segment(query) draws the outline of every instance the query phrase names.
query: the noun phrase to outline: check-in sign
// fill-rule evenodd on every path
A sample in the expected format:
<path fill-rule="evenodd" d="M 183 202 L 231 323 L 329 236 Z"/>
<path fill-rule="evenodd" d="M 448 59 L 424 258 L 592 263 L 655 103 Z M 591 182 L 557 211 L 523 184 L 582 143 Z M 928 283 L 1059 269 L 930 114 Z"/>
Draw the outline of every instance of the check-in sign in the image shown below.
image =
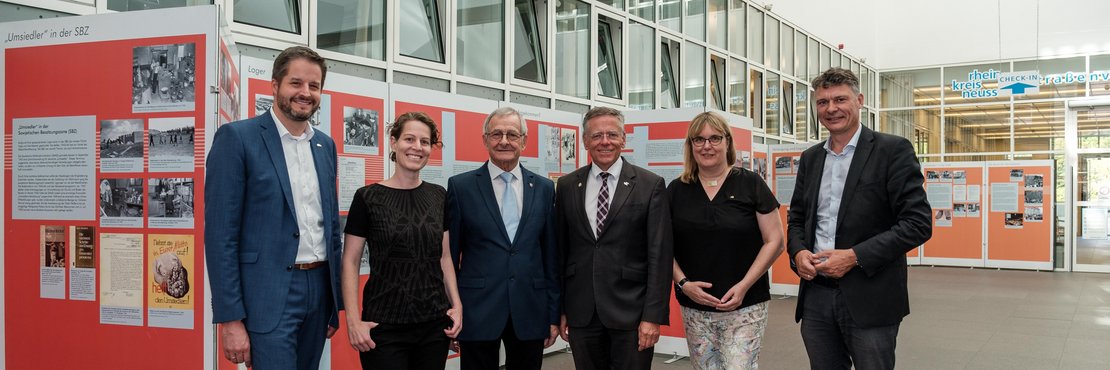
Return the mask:
<path fill-rule="evenodd" d="M 1039 71 L 1022 71 L 1018 72 L 1010 72 L 1000 73 L 998 80 L 999 87 L 998 88 L 999 96 L 1008 96 L 1015 95 L 1034 94 L 1039 92 L 1039 87 L 1043 81 Z"/>

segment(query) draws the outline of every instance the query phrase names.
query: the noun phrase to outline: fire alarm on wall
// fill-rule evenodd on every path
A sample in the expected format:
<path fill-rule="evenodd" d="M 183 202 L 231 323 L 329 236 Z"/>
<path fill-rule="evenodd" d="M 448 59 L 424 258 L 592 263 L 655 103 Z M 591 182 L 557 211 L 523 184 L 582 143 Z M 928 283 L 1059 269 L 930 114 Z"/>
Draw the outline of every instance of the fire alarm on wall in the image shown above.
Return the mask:
<path fill-rule="evenodd" d="M 845 44 L 841 43 L 837 45 L 838 49 L 838 50 L 842 50 L 844 49 L 844 45 Z"/>

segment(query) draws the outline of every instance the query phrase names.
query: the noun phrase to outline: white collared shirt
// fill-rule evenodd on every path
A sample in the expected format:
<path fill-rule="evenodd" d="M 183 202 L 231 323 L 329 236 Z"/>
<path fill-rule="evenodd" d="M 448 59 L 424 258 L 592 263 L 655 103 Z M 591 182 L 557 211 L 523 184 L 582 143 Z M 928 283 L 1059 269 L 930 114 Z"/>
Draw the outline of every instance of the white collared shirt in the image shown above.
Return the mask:
<path fill-rule="evenodd" d="M 831 139 L 827 140 L 824 145 L 826 156 L 820 184 L 816 213 L 817 221 L 815 236 L 815 252 L 831 250 L 835 249 L 836 241 L 836 232 L 838 224 L 838 214 L 841 204 L 846 179 L 863 126 L 859 125 L 854 135 L 839 155 L 834 153 L 830 146 Z"/>
<path fill-rule="evenodd" d="M 517 201 L 517 214 L 519 218 L 522 211 L 523 199 L 523 193 L 522 172 L 519 163 L 510 171 L 505 171 L 491 162 L 487 162 L 487 167 L 491 177 L 494 193 L 498 206 L 499 211 L 502 207 L 503 203 L 503 194 L 505 190 L 505 183 L 499 177 L 503 173 L 508 172 L 514 175 L 511 182 Z"/>
<path fill-rule="evenodd" d="M 588 219 L 595 237 L 597 237 L 597 212 L 598 208 L 597 204 L 597 200 L 601 187 L 601 178 L 600 173 L 604 172 L 594 163 L 589 171 L 586 185 L 585 200 L 585 208 Z M 610 212 L 613 199 L 617 188 L 617 184 L 623 165 L 623 158 L 619 157 L 606 172 L 610 174 L 608 181 Z"/>
<path fill-rule="evenodd" d="M 278 131 L 287 168 L 299 232 L 299 242 L 296 263 L 308 263 L 327 260 L 327 249 L 324 241 L 323 216 L 320 195 L 320 188 L 314 161 L 314 154 L 311 139 L 314 135 L 314 129 L 310 126 L 298 137 L 294 137 L 271 109 L 270 113 Z"/>

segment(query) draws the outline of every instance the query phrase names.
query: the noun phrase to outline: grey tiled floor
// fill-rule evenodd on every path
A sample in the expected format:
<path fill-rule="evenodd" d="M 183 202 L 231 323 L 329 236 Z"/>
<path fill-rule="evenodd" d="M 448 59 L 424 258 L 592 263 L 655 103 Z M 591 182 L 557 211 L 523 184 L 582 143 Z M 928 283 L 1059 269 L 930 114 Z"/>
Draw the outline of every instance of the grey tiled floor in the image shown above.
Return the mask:
<path fill-rule="evenodd" d="M 1010 370 L 1033 369 L 1110 369 L 1110 274 L 1061 273 L 915 266 L 909 270 L 911 313 L 900 328 L 897 356 L 897 369 L 1003 369 Z M 796 300 L 792 297 L 776 297 L 771 301 L 769 321 L 760 356 L 760 369 L 808 369 L 808 363 L 793 315 Z M 570 354 L 560 353 L 547 356 L 543 369 L 574 369 Z M 690 362 L 685 359 L 669 364 L 663 364 L 670 356 L 656 355 L 653 369 L 691 369 Z"/>

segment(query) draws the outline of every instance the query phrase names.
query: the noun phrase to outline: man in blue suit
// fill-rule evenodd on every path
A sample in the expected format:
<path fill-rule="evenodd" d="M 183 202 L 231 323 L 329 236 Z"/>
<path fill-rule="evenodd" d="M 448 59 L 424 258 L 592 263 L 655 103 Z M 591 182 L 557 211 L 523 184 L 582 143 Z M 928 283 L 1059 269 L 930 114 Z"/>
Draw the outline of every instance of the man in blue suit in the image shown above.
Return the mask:
<path fill-rule="evenodd" d="M 320 95 L 326 73 L 325 60 L 309 48 L 294 47 L 284 50 L 275 60 L 272 75 L 274 105 L 269 112 L 253 118 L 224 125 L 216 133 L 208 156 L 205 192 L 205 252 L 211 285 L 213 321 L 219 324 L 219 336 L 225 357 L 235 363 L 244 363 L 257 369 L 318 369 L 325 339 L 338 327 L 337 307 L 341 301 L 339 283 L 341 254 L 336 181 L 336 147 L 327 135 L 310 127 L 308 120 L 319 107 Z"/>
<path fill-rule="evenodd" d="M 513 108 L 506 107 L 495 110 L 487 117 L 483 126 L 483 139 L 491 159 L 477 169 L 454 176 L 448 181 L 447 218 L 452 256 L 457 269 L 458 286 L 463 308 L 463 329 L 459 336 L 462 370 L 494 370 L 499 368 L 499 349 L 504 342 L 506 353 L 506 369 L 541 369 L 543 349 L 553 344 L 558 332 L 560 291 L 556 274 L 556 250 L 554 228 L 554 188 L 553 181 L 519 166 L 519 159 L 526 142 L 527 126 L 521 114 Z"/>

